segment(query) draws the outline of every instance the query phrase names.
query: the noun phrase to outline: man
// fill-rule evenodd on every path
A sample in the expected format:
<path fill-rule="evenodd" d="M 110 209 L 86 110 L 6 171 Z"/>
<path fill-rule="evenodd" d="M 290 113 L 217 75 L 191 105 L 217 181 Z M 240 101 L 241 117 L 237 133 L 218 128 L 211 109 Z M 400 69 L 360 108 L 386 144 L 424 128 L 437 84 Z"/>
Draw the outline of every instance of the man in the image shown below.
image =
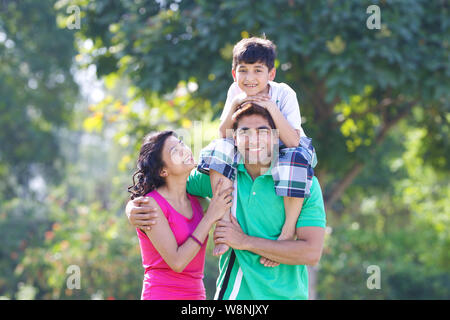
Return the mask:
<path fill-rule="evenodd" d="M 233 126 L 235 143 L 239 152 L 236 161 L 237 171 L 234 206 L 234 215 L 229 222 L 218 222 L 214 237 L 216 243 L 224 243 L 233 248 L 220 257 L 219 268 L 215 299 L 308 299 L 308 277 L 306 265 L 316 265 L 320 259 L 322 252 L 326 221 L 322 195 L 318 180 L 314 176 L 311 188 L 310 197 L 305 199 L 296 227 L 296 240 L 276 240 L 280 234 L 284 221 L 284 207 L 283 198 L 276 195 L 271 170 L 272 164 L 277 158 L 273 152 L 277 139 L 274 134 L 275 125 L 267 110 L 253 103 L 249 103 L 235 113 Z M 211 183 L 208 176 L 194 170 L 188 179 L 187 192 L 191 194 L 206 197 L 212 197 Z M 147 226 L 152 223 L 142 217 L 142 213 L 146 213 L 145 217 L 151 216 L 149 207 L 139 207 L 139 199 L 134 202 L 130 201 L 127 206 L 127 214 L 132 224 L 138 227 Z"/>

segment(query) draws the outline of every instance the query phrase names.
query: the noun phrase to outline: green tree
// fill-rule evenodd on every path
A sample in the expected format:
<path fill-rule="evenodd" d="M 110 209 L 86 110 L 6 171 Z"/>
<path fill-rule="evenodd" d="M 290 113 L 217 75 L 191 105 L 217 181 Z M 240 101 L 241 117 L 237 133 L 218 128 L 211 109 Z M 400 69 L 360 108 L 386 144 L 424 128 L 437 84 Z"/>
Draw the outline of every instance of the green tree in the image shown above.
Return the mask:
<path fill-rule="evenodd" d="M 230 82 L 231 52 L 234 43 L 244 37 L 264 34 L 278 45 L 277 80 L 287 82 L 297 92 L 307 133 L 314 138 L 320 161 L 316 171 L 324 188 L 328 207 L 328 236 L 319 270 L 318 284 L 319 298 L 448 298 L 449 233 L 446 228 L 449 217 L 448 159 L 449 103 L 449 29 L 448 8 L 443 1 L 318 1 L 291 0 L 259 1 L 153 1 L 69 0 L 65 1 L 3 1 L 0 16 L 0 95 L 0 123 L 4 129 L 0 135 L 0 233 L 5 244 L 0 251 L 0 293 L 11 298 L 31 297 L 40 298 L 138 298 L 141 287 L 142 272 L 136 237 L 123 215 L 126 190 L 142 136 L 153 130 L 182 128 L 192 147 L 198 139 L 203 146 L 215 136 L 217 121 Z M 76 90 L 70 69 L 74 59 L 89 69 L 94 65 L 107 90 L 103 100 L 78 114 L 72 112 Z M 366 267 L 379 264 L 382 274 L 382 291 L 368 291 Z M 380 5 L 381 30 L 366 29 L 366 7 L 372 4 Z M 81 267 L 81 290 L 66 290 L 67 269 L 71 264 Z M 71 4 L 80 6 L 81 31 L 65 28 L 72 18 L 65 10 Z M 31 194 L 41 176 L 49 188 L 35 201 L 25 201 L 16 195 Z M 206 286 L 208 295 L 214 292 L 214 259 L 208 258 Z M 194 124 L 195 120 L 203 120 L 201 127 Z"/>
<path fill-rule="evenodd" d="M 83 39 L 92 39 L 94 45 L 88 53 L 100 76 L 129 79 L 132 99 L 142 100 L 148 118 L 133 117 L 125 134 L 137 143 L 147 127 L 138 126 L 134 136 L 132 126 L 155 120 L 152 115 L 164 115 L 172 125 L 181 125 L 185 119 L 200 119 L 211 106 L 213 119 L 219 115 L 230 83 L 231 55 L 233 44 L 243 37 L 265 35 L 278 45 L 277 80 L 291 85 L 298 95 L 306 131 L 314 140 L 319 160 L 316 172 L 324 189 L 330 225 L 335 226 L 327 244 L 334 251 L 325 253 L 319 287 L 324 297 L 368 297 L 363 280 L 353 292 L 345 284 L 355 270 L 361 271 L 361 265 L 369 255 L 376 258 L 392 279 L 408 278 L 423 271 L 425 248 L 434 245 L 437 236 L 439 252 L 435 259 L 427 260 L 427 265 L 449 260 L 444 252 L 448 246 L 448 235 L 444 232 L 424 232 L 429 226 L 441 226 L 440 219 L 419 219 L 442 207 L 447 189 L 438 194 L 424 193 L 439 204 L 427 202 L 430 207 L 410 206 L 411 201 L 401 190 L 404 185 L 418 183 L 431 176 L 414 174 L 405 167 L 415 157 L 425 159 L 417 165 L 431 171 L 439 185 L 448 178 L 449 93 L 449 27 L 448 8 L 443 1 L 315 1 L 292 0 L 260 1 L 115 1 L 99 0 L 90 2 L 73 0 L 68 3 L 80 5 L 83 25 L 78 36 Z M 372 293 L 374 297 L 414 297 L 407 290 L 420 290 L 428 281 L 428 274 L 409 286 L 392 285 L 391 293 Z M 381 30 L 370 30 L 366 27 L 367 7 L 374 4 L 381 8 Z M 417 129 L 424 130 L 417 137 L 418 148 L 404 160 L 403 153 L 412 148 L 405 145 L 404 136 Z M 195 82 L 196 87 L 184 101 L 174 99 L 174 92 Z M 440 268 L 429 273 L 434 285 L 442 280 L 447 270 Z M 417 234 L 424 235 L 424 246 L 416 248 L 408 241 Z M 440 285 L 430 296 L 446 296 Z M 332 275 L 346 269 L 349 273 L 336 280 Z M 356 269 L 348 268 L 347 261 L 340 253 L 348 256 Z M 326 291 L 328 281 L 335 281 L 336 287 Z M 381 254 L 385 248 L 391 248 L 388 254 Z M 389 258 L 395 261 L 389 269 Z M 98 115 L 105 122 L 107 115 Z M 413 255 L 406 252 L 415 249 Z"/>
<path fill-rule="evenodd" d="M 449 150 L 448 139 L 449 83 L 448 45 L 449 29 L 448 8 L 440 1 L 427 2 L 365 1 L 268 1 L 264 2 L 246 1 L 124 1 L 111 3 L 107 0 L 87 1 L 70 1 L 81 6 L 82 15 L 82 36 L 93 39 L 95 44 L 92 56 L 100 75 L 114 73 L 127 76 L 138 89 L 137 93 L 144 97 L 149 92 L 169 93 L 182 82 L 193 81 L 199 85 L 196 95 L 212 102 L 216 117 L 219 113 L 230 81 L 231 46 L 242 37 L 264 34 L 275 42 L 278 48 L 278 69 L 277 80 L 289 83 L 298 94 L 307 133 L 314 138 L 319 160 L 317 174 L 326 186 L 326 198 L 328 207 L 332 206 L 360 173 L 376 149 L 381 147 L 388 133 L 401 119 L 413 117 L 411 110 L 415 105 L 425 110 L 420 123 L 430 129 L 424 140 L 424 151 L 435 166 L 445 170 L 450 169 L 445 155 Z M 381 9 L 381 30 L 368 30 L 366 8 L 372 4 L 378 4 Z"/>
<path fill-rule="evenodd" d="M 39 237 L 49 226 L 46 211 L 41 202 L 43 194 L 36 191 L 59 181 L 64 168 L 64 159 L 61 155 L 58 139 L 61 129 L 70 125 L 73 106 L 77 92 L 70 70 L 75 52 L 73 44 L 74 32 L 56 26 L 56 15 L 53 7 L 54 1 L 25 1 L 1 1 L 0 6 L 0 180 L 0 231 L 2 242 L 0 250 L 0 295 L 6 294 L 13 299 L 21 278 L 14 275 L 14 270 L 23 258 L 26 247 L 39 245 Z M 24 290 L 28 287 L 20 286 Z"/>
<path fill-rule="evenodd" d="M 326 241 L 323 257 L 320 264 L 318 290 L 321 299 L 448 299 L 450 295 L 449 287 L 450 233 L 445 226 L 450 222 L 448 174 L 437 171 L 421 157 L 422 138 L 426 133 L 426 129 L 413 127 L 404 120 L 392 132 L 386 140 L 386 148 L 374 154 L 377 161 L 372 162 L 355 181 L 354 185 L 342 198 L 342 213 L 338 223 L 335 216 L 329 214 L 328 223 L 332 227 Z M 371 265 L 377 265 L 381 271 L 381 289 L 370 290 L 366 284 L 369 275 L 366 268 Z"/>
<path fill-rule="evenodd" d="M 67 126 L 70 121 L 77 90 L 70 71 L 75 51 L 73 44 L 74 32 L 56 26 L 56 16 L 53 7 L 54 1 L 49 0 L 41 1 L 24 0 L 26 1 L 3 1 L 0 5 L 0 81 L 0 126 L 2 130 L 0 134 L 0 160 L 1 194 L 6 198 L 16 195 L 20 186 L 23 196 L 29 191 L 29 182 L 33 177 L 42 176 L 47 180 L 56 180 L 63 167 L 57 142 L 58 128 Z"/>

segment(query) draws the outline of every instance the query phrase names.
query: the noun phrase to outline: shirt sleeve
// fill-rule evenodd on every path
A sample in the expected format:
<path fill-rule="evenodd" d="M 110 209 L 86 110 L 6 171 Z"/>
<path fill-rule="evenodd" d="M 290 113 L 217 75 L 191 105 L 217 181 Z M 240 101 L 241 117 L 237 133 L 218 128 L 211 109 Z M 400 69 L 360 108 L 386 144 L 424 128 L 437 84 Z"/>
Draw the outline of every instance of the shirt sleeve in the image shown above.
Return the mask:
<path fill-rule="evenodd" d="M 230 86 L 227 93 L 227 97 L 222 114 L 221 113 L 220 120 L 222 121 L 224 120 L 231 107 L 231 103 L 236 94 L 237 94 L 238 90 L 236 90 L 236 82 L 233 82 Z"/>
<path fill-rule="evenodd" d="M 212 198 L 212 190 L 209 176 L 200 172 L 196 169 L 193 169 L 191 172 L 187 182 L 186 190 L 189 194 L 202 197 L 208 197 Z"/>
<path fill-rule="evenodd" d="M 305 135 L 302 128 L 301 123 L 301 116 L 300 109 L 295 91 L 287 85 L 283 83 L 281 86 L 280 91 L 281 91 L 279 104 L 280 110 L 286 120 L 290 123 L 293 128 L 301 131 L 302 135 Z"/>
<path fill-rule="evenodd" d="M 305 199 L 303 205 L 296 227 L 298 228 L 303 227 L 312 227 L 310 226 L 326 228 L 326 216 L 323 199 L 322 192 L 318 179 L 314 176 L 310 191 L 310 197 Z"/>

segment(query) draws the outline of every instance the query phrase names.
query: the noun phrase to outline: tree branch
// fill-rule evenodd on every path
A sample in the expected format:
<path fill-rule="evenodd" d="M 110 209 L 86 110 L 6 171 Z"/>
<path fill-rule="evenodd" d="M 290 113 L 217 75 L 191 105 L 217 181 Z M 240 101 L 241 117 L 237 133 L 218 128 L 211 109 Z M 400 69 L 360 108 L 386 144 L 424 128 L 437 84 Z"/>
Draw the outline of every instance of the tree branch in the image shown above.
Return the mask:
<path fill-rule="evenodd" d="M 325 206 L 326 210 L 330 209 L 336 201 L 340 199 L 342 195 L 346 190 L 349 187 L 365 166 L 365 163 L 359 161 L 355 161 L 353 165 L 340 181 L 336 183 L 329 195 L 325 197 Z M 411 108 L 417 102 L 414 101 L 407 104 L 394 118 L 390 119 L 384 118 L 386 121 L 383 125 L 381 130 L 378 134 L 373 144 L 373 148 L 369 153 L 374 154 L 376 147 L 382 144 L 391 128 L 395 126 L 399 121 L 407 116 L 410 112 Z"/>
<path fill-rule="evenodd" d="M 384 98 L 375 106 L 366 110 L 363 112 L 356 114 L 351 115 L 350 118 L 354 120 L 360 119 L 364 117 L 369 114 L 374 113 L 384 114 L 387 107 L 388 107 L 399 102 L 398 100 L 394 100 L 391 98 Z M 342 122 L 333 122 L 333 128 L 336 128 L 342 124 Z"/>

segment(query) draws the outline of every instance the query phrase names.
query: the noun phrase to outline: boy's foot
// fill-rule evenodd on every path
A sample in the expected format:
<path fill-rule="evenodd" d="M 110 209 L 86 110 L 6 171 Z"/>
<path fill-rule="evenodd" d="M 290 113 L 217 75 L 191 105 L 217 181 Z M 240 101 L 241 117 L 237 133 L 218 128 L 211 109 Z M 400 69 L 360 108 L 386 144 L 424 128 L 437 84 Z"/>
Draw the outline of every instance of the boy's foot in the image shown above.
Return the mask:
<path fill-rule="evenodd" d="M 280 263 L 276 262 L 261 256 L 260 261 L 260 263 L 264 265 L 266 267 L 275 267 L 280 265 Z"/>
<path fill-rule="evenodd" d="M 218 244 L 214 247 L 213 251 L 213 255 L 215 256 L 219 256 L 225 253 L 229 248 L 229 246 L 225 244 Z"/>
<path fill-rule="evenodd" d="M 295 228 L 290 229 L 285 226 L 284 226 L 280 235 L 277 239 L 278 240 L 295 240 Z"/>

